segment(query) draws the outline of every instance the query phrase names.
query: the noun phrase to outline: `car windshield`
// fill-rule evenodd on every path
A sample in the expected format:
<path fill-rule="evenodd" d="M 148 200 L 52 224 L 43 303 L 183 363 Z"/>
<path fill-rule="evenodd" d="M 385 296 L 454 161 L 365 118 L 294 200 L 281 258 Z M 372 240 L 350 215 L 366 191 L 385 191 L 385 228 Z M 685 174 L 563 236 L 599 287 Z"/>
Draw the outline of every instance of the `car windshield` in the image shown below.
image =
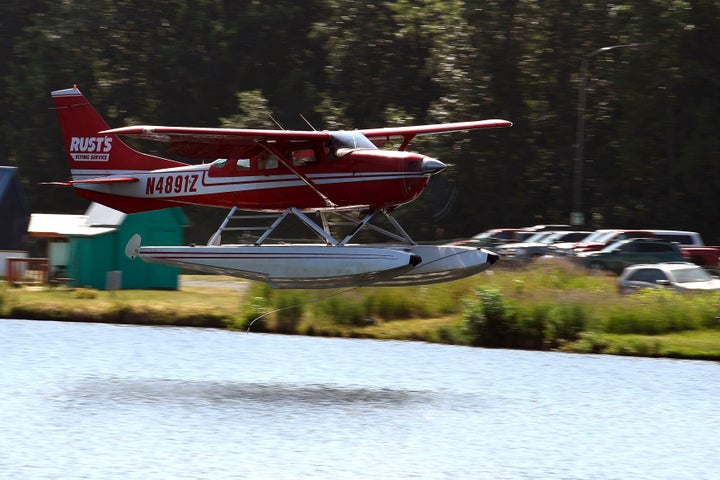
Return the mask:
<path fill-rule="evenodd" d="M 595 231 L 581 241 L 584 242 L 594 242 L 601 241 L 601 239 L 608 236 L 612 234 L 614 232 L 602 231 Z"/>
<path fill-rule="evenodd" d="M 552 232 L 538 232 L 529 237 L 522 241 L 525 243 L 535 243 L 552 234 L 550 233 Z"/>
<path fill-rule="evenodd" d="M 563 239 L 563 238 L 571 236 L 572 232 L 555 232 L 545 237 L 540 240 L 540 243 L 555 243 Z"/>
<path fill-rule="evenodd" d="M 594 241 L 599 242 L 605 242 L 609 241 L 612 237 L 616 236 L 619 233 L 616 231 L 609 231 L 611 232 L 606 232 L 602 235 L 595 239 Z"/>
<path fill-rule="evenodd" d="M 710 274 L 701 267 L 692 267 L 688 268 L 678 269 L 672 271 L 672 275 L 677 283 L 701 282 L 706 281 L 712 280 Z"/>
<path fill-rule="evenodd" d="M 495 231 L 489 230 L 476 235 L 471 238 L 478 240 L 488 238 L 492 236 L 494 232 Z"/>
<path fill-rule="evenodd" d="M 614 251 L 618 249 L 627 243 L 627 242 L 623 240 L 619 240 L 619 241 L 614 242 L 606 246 L 601 250 L 599 251 L 604 252 L 610 252 Z"/>

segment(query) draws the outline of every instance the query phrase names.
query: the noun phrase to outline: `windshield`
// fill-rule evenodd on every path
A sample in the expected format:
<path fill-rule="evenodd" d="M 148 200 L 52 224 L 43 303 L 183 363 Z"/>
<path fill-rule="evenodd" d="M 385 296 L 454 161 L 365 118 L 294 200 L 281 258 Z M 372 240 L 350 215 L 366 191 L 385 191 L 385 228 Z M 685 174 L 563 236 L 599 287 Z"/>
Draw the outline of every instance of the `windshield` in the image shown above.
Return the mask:
<path fill-rule="evenodd" d="M 609 239 L 617 234 L 617 231 L 611 231 L 609 232 L 604 232 L 593 240 L 595 242 L 605 242 L 609 240 Z"/>
<path fill-rule="evenodd" d="M 488 238 L 492 236 L 493 235 L 493 231 L 486 231 L 472 237 L 473 239 L 477 239 L 478 240 Z"/>
<path fill-rule="evenodd" d="M 614 232 L 602 231 L 596 231 L 591 234 L 587 237 L 582 240 L 582 242 L 593 242 L 600 241 L 601 238 L 608 236 L 608 235 L 613 233 Z"/>
<path fill-rule="evenodd" d="M 541 239 L 540 243 L 553 243 L 563 236 L 566 235 L 566 232 L 556 232 L 551 234 L 550 234 L 545 237 Z"/>
<path fill-rule="evenodd" d="M 553 232 L 540 232 L 534 234 L 528 238 L 527 238 L 522 242 L 529 243 L 535 243 L 546 237 L 552 233 Z"/>
<path fill-rule="evenodd" d="M 599 251 L 604 252 L 610 252 L 614 251 L 618 249 L 627 243 L 625 240 L 618 240 L 608 245 Z"/>
<path fill-rule="evenodd" d="M 701 267 L 696 268 L 692 267 L 690 268 L 678 269 L 672 271 L 672 275 L 677 283 L 700 282 L 705 281 L 712 280 L 712 277 Z"/>
<path fill-rule="evenodd" d="M 347 148 L 352 149 L 364 148 L 371 149 L 377 149 L 377 147 L 366 137 L 358 131 L 337 131 L 330 133 L 331 142 L 335 149 Z"/>

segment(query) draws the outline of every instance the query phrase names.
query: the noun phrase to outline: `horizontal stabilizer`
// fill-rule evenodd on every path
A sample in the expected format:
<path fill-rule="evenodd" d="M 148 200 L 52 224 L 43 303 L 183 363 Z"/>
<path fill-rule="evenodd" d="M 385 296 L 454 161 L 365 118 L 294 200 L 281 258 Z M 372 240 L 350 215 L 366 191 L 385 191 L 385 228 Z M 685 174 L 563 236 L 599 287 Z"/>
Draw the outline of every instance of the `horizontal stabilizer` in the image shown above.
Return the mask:
<path fill-rule="evenodd" d="M 96 184 L 119 183 L 135 183 L 139 181 L 139 179 L 134 177 L 100 177 L 96 178 L 72 181 L 73 184 Z"/>
<path fill-rule="evenodd" d="M 57 181 L 53 182 L 41 182 L 38 184 L 43 185 L 50 185 L 59 186 L 70 187 L 74 184 L 73 183 L 72 181 L 65 181 L 59 182 L 61 181 Z"/>
<path fill-rule="evenodd" d="M 135 183 L 139 181 L 139 179 L 134 177 L 99 177 L 97 178 L 80 180 L 59 182 L 43 182 L 40 184 L 47 185 L 72 186 L 78 184 L 99 184 L 122 183 Z"/>

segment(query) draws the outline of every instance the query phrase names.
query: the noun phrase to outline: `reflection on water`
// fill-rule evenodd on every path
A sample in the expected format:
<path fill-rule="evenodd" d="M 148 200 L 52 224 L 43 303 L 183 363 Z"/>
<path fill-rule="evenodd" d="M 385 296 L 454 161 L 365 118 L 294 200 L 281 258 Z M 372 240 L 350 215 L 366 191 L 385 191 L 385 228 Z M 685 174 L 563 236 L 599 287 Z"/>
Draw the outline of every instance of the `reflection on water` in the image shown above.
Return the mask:
<path fill-rule="evenodd" d="M 720 390 L 720 366 L 716 363 L 466 348 L 417 343 L 279 336 L 209 330 L 0 320 L 2 375 L 0 381 L 0 479 L 267 479 L 445 478 L 534 479 L 712 479 L 720 469 L 720 414 L 717 407 Z"/>
<path fill-rule="evenodd" d="M 260 404 L 264 408 L 277 405 L 285 406 L 290 405 L 296 408 L 307 408 L 320 407 L 327 408 L 360 405 L 366 408 L 380 407 L 385 408 L 401 407 L 411 403 L 428 401 L 430 396 L 421 392 L 383 388 L 343 387 L 328 385 L 306 385 L 223 382 L 211 381 L 188 381 L 165 379 L 154 380 L 142 379 L 106 378 L 83 380 L 66 392 L 66 398 L 70 401 L 76 401 L 82 404 L 110 406 L 116 404 L 144 403 L 162 405 L 190 406 L 199 404 L 227 408 L 247 408 L 251 404 Z"/>

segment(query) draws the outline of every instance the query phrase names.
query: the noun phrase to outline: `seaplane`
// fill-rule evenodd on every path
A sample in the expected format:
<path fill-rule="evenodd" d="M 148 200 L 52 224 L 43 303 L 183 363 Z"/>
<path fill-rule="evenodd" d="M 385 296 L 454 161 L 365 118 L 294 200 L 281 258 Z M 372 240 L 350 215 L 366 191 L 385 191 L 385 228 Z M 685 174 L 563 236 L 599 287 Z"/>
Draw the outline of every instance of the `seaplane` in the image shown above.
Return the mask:
<path fill-rule="evenodd" d="M 416 243 L 390 213 L 419 197 L 431 178 L 447 166 L 435 158 L 405 150 L 416 136 L 512 126 L 511 122 L 499 119 L 400 127 L 329 131 L 307 130 L 214 128 L 140 125 L 110 128 L 76 86 L 51 92 L 70 166 L 71 180 L 48 183 L 72 187 L 79 196 L 127 213 L 190 205 L 199 205 L 229 209 L 226 217 L 206 245 L 169 246 L 144 244 L 137 234 L 127 242 L 125 253 L 132 259 L 216 274 L 224 274 L 268 283 L 273 288 L 331 288 L 357 286 L 394 286 L 417 285 L 454 280 L 486 270 L 499 258 L 495 253 L 481 248 Z M 169 157 L 189 159 L 191 163 L 144 153 L 125 139 L 141 139 L 164 143 Z M 277 241 L 273 235 L 291 217 L 312 239 Z M 252 242 L 223 243 L 222 236 L 239 230 L 251 234 Z M 377 243 L 362 243 L 355 240 L 360 232 L 370 230 L 385 240 Z M 265 218 L 266 224 L 257 227 L 257 216 Z"/>

